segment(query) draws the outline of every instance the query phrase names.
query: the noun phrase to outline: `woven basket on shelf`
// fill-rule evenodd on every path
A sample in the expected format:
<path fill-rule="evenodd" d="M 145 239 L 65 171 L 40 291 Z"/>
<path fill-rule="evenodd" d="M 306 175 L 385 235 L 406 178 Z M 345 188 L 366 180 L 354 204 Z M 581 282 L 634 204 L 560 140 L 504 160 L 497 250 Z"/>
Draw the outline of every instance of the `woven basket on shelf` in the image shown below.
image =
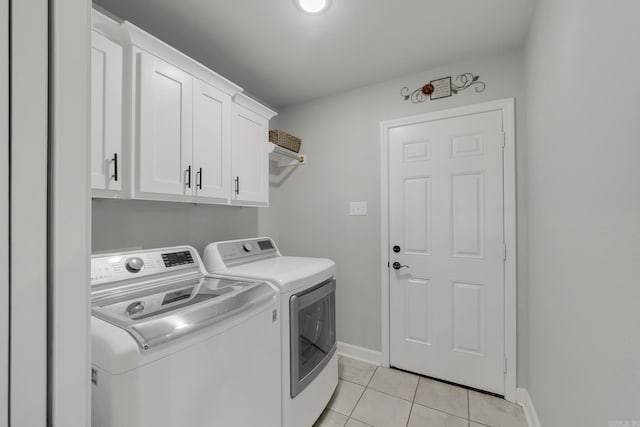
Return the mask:
<path fill-rule="evenodd" d="M 301 144 L 301 139 L 294 136 L 283 131 L 279 130 L 269 130 L 269 141 L 277 145 L 297 153 L 299 152 Z"/>

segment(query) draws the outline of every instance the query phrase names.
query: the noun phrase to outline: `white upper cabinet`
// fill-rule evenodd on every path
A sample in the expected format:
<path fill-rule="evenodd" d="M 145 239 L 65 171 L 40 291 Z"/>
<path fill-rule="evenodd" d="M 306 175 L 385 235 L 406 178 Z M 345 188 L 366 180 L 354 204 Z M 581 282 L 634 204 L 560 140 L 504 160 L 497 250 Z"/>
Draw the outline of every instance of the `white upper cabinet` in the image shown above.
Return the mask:
<path fill-rule="evenodd" d="M 255 206 L 268 206 L 269 174 L 268 170 L 270 145 L 268 141 L 269 119 L 276 114 L 243 94 L 237 94 L 232 105 L 232 163 L 233 191 L 232 204 Z"/>
<path fill-rule="evenodd" d="M 193 79 L 193 156 L 194 178 L 194 194 L 199 198 L 209 198 L 227 202 L 230 196 L 230 185 L 231 125 L 231 97 L 218 89 L 197 79 Z"/>
<path fill-rule="evenodd" d="M 229 203 L 230 192 L 231 96 L 172 65 L 146 52 L 137 52 L 139 74 L 137 85 L 139 89 L 137 166 L 139 183 L 135 197 L 210 203 Z"/>
<path fill-rule="evenodd" d="M 139 192 L 169 195 L 191 195 L 194 186 L 192 156 L 192 122 L 193 118 L 192 101 L 192 77 L 178 68 L 146 52 L 139 52 L 138 57 L 139 75 L 138 142 L 138 164 Z"/>
<path fill-rule="evenodd" d="M 109 39 L 96 31 L 92 31 L 91 129 L 91 185 L 94 195 L 99 195 L 105 197 L 117 197 L 122 187 L 122 113 L 123 51 L 122 46 Z"/>
<path fill-rule="evenodd" d="M 126 197 L 140 199 L 253 206 L 266 206 L 268 202 L 268 155 L 271 147 L 268 141 L 268 121 L 276 113 L 240 93 L 242 88 L 128 22 L 117 23 L 94 10 L 92 129 L 92 182 L 94 197 Z M 109 39 L 122 41 L 120 45 Z"/>

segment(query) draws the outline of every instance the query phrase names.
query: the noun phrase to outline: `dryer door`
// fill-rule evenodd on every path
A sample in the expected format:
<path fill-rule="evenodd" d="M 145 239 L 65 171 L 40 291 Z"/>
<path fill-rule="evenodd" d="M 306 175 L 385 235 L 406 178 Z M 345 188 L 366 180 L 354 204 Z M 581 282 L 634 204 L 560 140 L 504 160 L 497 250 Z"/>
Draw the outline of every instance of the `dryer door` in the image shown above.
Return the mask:
<path fill-rule="evenodd" d="M 309 290 L 292 296 L 290 300 L 291 376 L 291 388 L 290 393 L 292 398 L 299 394 L 322 370 L 330 360 L 336 350 L 335 307 L 335 295 L 336 283 L 335 279 L 330 279 Z"/>

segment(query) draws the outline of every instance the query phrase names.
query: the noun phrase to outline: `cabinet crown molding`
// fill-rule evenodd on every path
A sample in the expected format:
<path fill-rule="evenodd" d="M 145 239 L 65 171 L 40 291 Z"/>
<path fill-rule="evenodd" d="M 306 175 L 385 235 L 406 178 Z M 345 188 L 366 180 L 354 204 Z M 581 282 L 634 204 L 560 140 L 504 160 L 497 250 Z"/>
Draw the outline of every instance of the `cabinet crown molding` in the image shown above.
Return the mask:
<path fill-rule="evenodd" d="M 273 117 L 277 115 L 277 112 L 273 111 L 252 98 L 243 93 L 238 93 L 233 97 L 233 101 L 237 104 L 242 106 L 269 120 Z"/>
<path fill-rule="evenodd" d="M 243 88 L 239 86 L 190 57 L 129 22 L 125 21 L 122 25 L 126 32 L 130 44 L 162 58 L 167 61 L 180 68 L 184 71 L 216 87 L 231 96 L 233 96 L 243 91 Z"/>
<path fill-rule="evenodd" d="M 182 69 L 184 71 L 216 87 L 231 96 L 241 93 L 244 89 L 200 63 L 131 23 L 126 20 L 120 23 L 98 11 L 94 9 L 92 13 L 93 29 L 102 33 L 106 36 L 119 42 L 124 45 L 135 46 L 150 53 L 161 57 Z"/>
<path fill-rule="evenodd" d="M 118 21 L 118 18 L 112 15 L 107 15 L 107 12 L 102 10 L 92 9 L 92 31 L 97 32 L 110 39 L 122 45 L 126 43 L 128 38 L 123 29 L 122 24 L 121 26 L 122 21 Z"/>

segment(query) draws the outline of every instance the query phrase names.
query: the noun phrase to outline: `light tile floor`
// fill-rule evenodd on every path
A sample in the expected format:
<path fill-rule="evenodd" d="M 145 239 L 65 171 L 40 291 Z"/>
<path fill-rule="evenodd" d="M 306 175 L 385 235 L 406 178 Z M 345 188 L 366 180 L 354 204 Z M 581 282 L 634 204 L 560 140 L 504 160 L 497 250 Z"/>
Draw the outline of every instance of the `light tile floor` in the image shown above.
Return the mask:
<path fill-rule="evenodd" d="M 522 427 L 527 427 L 522 408 L 499 398 L 398 370 L 380 367 L 345 357 L 339 357 L 339 382 L 335 392 L 327 407 L 313 427 Z"/>

